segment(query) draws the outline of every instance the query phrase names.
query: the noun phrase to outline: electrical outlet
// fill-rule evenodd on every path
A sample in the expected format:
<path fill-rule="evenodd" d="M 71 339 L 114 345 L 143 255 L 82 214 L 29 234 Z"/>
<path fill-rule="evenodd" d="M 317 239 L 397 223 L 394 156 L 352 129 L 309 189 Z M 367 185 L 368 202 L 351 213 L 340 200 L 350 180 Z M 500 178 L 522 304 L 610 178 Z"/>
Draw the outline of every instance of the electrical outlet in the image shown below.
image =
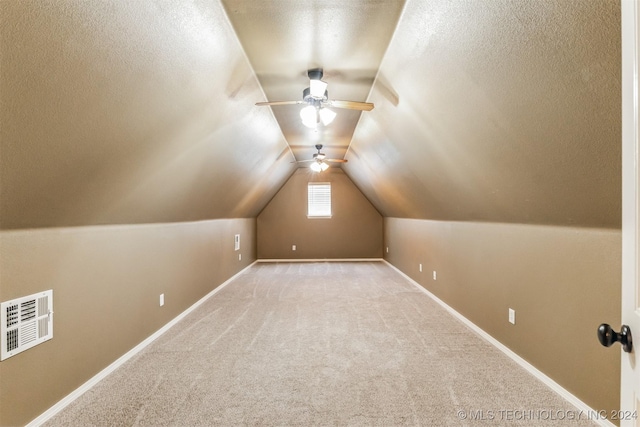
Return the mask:
<path fill-rule="evenodd" d="M 511 324 L 515 324 L 515 310 L 509 308 L 509 312 L 508 310 L 509 315 L 508 319 Z"/>
<path fill-rule="evenodd" d="M 389 248 L 387 245 L 386 249 L 386 253 L 389 253 Z"/>
<path fill-rule="evenodd" d="M 242 259 L 242 254 L 238 254 L 238 258 L 240 262 Z"/>
<path fill-rule="evenodd" d="M 422 272 L 422 264 L 419 264 L 419 271 Z"/>
<path fill-rule="evenodd" d="M 296 251 L 297 247 L 296 249 L 296 245 L 292 245 L 292 251 Z"/>
<path fill-rule="evenodd" d="M 163 306 L 165 302 L 164 295 L 165 294 L 160 294 L 159 301 L 159 305 L 162 306 Z"/>
<path fill-rule="evenodd" d="M 433 271 L 433 280 L 437 280 L 437 272 L 435 271 Z"/>

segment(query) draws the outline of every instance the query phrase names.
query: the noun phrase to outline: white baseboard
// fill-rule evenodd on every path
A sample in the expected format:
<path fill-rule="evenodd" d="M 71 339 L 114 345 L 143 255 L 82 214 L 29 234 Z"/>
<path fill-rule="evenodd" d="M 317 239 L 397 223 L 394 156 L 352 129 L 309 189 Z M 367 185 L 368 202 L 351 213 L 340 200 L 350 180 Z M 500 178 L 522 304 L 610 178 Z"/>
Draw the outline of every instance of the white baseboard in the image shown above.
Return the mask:
<path fill-rule="evenodd" d="M 388 265 L 409 281 L 412 284 L 428 296 L 481 337 L 494 346 L 514 361 L 579 410 L 587 414 L 596 414 L 597 412 L 585 403 L 521 357 L 465 317 L 425 288 L 406 274 L 386 260 L 382 260 Z M 597 417 L 594 422 L 604 427 L 616 427 L 610 421 L 603 418 Z"/>
<path fill-rule="evenodd" d="M 40 426 L 62 410 L 87 391 L 138 353 L 167 331 L 208 299 L 218 292 L 246 270 L 255 264 L 258 261 L 255 261 L 225 281 L 165 325 L 160 329 L 116 360 L 82 385 L 65 397 L 39 416 L 26 425 L 26 427 L 35 427 Z"/>
<path fill-rule="evenodd" d="M 387 264 L 405 278 L 412 284 L 444 308 L 481 337 L 497 348 L 578 409 L 587 413 L 595 413 L 597 412 L 536 368 L 455 310 L 396 267 L 385 260 L 380 258 L 365 258 L 361 259 L 261 259 L 257 260 L 224 282 L 146 339 L 112 363 L 93 377 L 25 426 L 34 427 L 40 426 L 62 410 L 104 378 L 138 353 L 167 331 L 173 326 L 235 279 L 239 275 L 256 263 L 265 262 L 344 262 L 349 261 L 362 262 L 381 261 Z M 595 419 L 596 423 L 604 427 L 616 427 L 610 421 L 603 419 Z"/>
<path fill-rule="evenodd" d="M 381 258 L 324 258 L 320 259 L 259 259 L 255 262 L 262 263 L 275 263 L 279 262 L 286 263 L 291 263 L 322 262 L 380 262 L 384 260 Z"/>

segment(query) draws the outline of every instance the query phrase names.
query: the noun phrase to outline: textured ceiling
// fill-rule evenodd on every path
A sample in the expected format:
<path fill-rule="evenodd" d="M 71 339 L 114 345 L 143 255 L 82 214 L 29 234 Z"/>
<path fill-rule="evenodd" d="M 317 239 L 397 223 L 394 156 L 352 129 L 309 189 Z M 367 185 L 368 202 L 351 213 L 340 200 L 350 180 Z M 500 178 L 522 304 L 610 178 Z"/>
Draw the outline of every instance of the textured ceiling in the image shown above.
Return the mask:
<path fill-rule="evenodd" d="M 382 64 L 369 100 L 377 105 L 375 110 L 362 117 L 351 145 L 345 170 L 385 216 L 454 220 L 615 227 L 621 224 L 621 158 L 620 5 L 616 1 L 582 0 L 539 1 L 409 0 Z"/>
<path fill-rule="evenodd" d="M 620 2 L 608 0 L 427 0 L 387 1 L 234 0 L 154 1 L 0 1 L 0 227 L 5 229 L 100 224 L 184 221 L 257 215 L 296 168 L 292 161 L 310 159 L 316 143 L 324 143 L 328 157 L 346 157 L 345 171 L 384 216 L 413 218 L 608 227 L 620 227 Z M 376 103 L 372 112 L 340 110 L 334 124 L 314 132 L 302 127 L 298 115 L 300 106 L 256 107 L 255 101 L 300 99 L 307 84 L 306 69 L 324 67 L 330 98 Z"/>
<path fill-rule="evenodd" d="M 52 227 L 97 224 L 168 222 L 255 216 L 294 171 L 293 156 L 269 109 L 258 109 L 252 104 L 265 97 L 221 4 L 216 1 L 99 1 L 71 0 L 57 1 L 23 0 L 0 2 L 2 73 L 0 84 L 1 180 L 0 227 L 5 228 Z"/>

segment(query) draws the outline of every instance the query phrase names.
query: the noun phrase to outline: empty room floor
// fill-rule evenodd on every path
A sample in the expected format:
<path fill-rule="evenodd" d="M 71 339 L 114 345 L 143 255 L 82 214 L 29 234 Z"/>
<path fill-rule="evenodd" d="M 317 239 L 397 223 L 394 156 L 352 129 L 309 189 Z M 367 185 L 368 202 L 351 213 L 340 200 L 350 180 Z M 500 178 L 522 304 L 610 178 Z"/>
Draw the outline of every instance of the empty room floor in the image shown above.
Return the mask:
<path fill-rule="evenodd" d="M 509 425 L 579 426 L 592 425 L 581 412 L 467 327 L 385 262 L 255 263 L 130 360 L 47 422 L 45 426 L 207 426 L 410 425 L 434 426 Z"/>

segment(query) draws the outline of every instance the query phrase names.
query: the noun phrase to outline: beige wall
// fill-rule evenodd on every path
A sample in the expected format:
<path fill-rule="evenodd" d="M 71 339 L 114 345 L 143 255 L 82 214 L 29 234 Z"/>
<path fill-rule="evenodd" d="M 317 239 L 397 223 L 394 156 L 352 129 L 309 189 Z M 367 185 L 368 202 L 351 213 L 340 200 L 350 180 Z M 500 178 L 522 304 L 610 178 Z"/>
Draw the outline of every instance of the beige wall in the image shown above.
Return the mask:
<path fill-rule="evenodd" d="M 66 228 L 8 231 L 0 232 L 0 300 L 4 301 L 53 288 L 54 302 L 54 339 L 0 362 L 0 426 L 23 425 L 38 416 L 122 355 L 149 336 L 219 285 L 255 260 L 255 219 L 233 219 L 185 223 Z M 241 234 L 241 251 L 234 251 L 234 234 Z M 159 307 L 160 293 L 165 293 L 165 306 Z M 238 261 L 238 253 L 242 253 L 242 261 Z"/>
<path fill-rule="evenodd" d="M 259 259 L 312 259 L 335 258 L 363 258 L 382 257 L 382 217 L 351 181 L 347 175 L 339 168 L 331 168 L 321 173 L 312 173 L 309 168 L 299 168 L 264 209 L 257 218 L 257 253 Z M 332 219 L 307 219 L 307 184 L 312 181 L 332 183 Z M 292 245 L 296 245 L 296 251 L 292 251 Z"/>
<path fill-rule="evenodd" d="M 619 352 L 602 347 L 597 340 L 596 329 L 601 322 L 620 325 L 621 230 L 500 224 L 452 222 L 385 218 L 385 246 L 389 248 L 386 259 L 482 329 L 497 339 L 594 409 L 611 410 L 619 408 L 620 367 Z M 516 309 L 516 325 L 508 324 L 508 308 Z M 437 281 L 432 278 L 433 270 L 437 270 Z M 419 263 L 423 263 L 423 273 L 419 272 Z"/>

